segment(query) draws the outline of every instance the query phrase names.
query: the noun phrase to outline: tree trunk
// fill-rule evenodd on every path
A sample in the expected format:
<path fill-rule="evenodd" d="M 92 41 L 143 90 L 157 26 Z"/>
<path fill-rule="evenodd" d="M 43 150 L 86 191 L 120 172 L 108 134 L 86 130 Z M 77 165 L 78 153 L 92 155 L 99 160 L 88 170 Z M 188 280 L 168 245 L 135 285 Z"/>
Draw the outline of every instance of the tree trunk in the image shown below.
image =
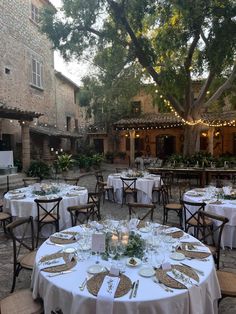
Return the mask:
<path fill-rule="evenodd" d="M 199 152 L 200 148 L 200 139 L 201 125 L 197 125 L 189 126 L 191 125 L 186 125 L 184 131 L 184 147 L 183 152 L 184 156 L 191 155 L 197 152 Z"/>

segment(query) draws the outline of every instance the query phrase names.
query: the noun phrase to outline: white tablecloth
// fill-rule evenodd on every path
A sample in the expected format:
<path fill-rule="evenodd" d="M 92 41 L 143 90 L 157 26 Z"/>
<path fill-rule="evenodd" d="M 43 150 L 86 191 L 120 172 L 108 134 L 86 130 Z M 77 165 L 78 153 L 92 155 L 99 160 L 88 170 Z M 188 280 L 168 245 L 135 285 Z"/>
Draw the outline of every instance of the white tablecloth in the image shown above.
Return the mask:
<path fill-rule="evenodd" d="M 222 235 L 221 241 L 221 245 L 224 249 L 225 246 L 232 248 L 232 247 L 236 247 L 236 200 L 220 200 L 222 204 L 211 204 L 209 200 L 207 202 L 206 200 L 206 205 L 205 210 L 213 213 L 227 217 L 229 221 L 225 226 Z M 207 196 L 203 193 L 198 193 L 202 195 L 197 196 L 193 196 L 189 195 L 187 191 L 184 195 L 184 200 L 191 202 L 201 202 L 205 201 L 206 197 Z M 193 209 L 192 212 L 190 206 L 190 211 L 193 213 Z M 214 200 L 216 200 L 215 197 Z"/>
<path fill-rule="evenodd" d="M 12 195 L 14 198 L 14 195 L 9 192 L 4 196 L 4 211 L 11 213 L 13 217 L 25 217 L 32 216 L 34 219 L 37 215 L 37 206 L 34 201 L 38 196 L 33 193 L 34 185 L 27 187 L 18 189 L 26 196 L 22 199 L 11 199 Z M 70 185 L 62 184 L 58 185 L 60 191 L 57 193 L 57 197 L 61 197 L 63 198 L 60 204 L 59 212 L 60 216 L 60 220 L 59 223 L 60 229 L 64 229 L 71 226 L 71 220 L 69 212 L 67 211 L 67 207 L 82 204 L 87 204 L 88 193 L 87 188 L 79 191 L 73 191 L 79 196 L 68 196 L 67 193 L 78 187 Z M 43 236 L 49 236 L 52 230 L 52 226 L 48 226 L 44 228 L 43 227 L 42 232 Z"/>
<path fill-rule="evenodd" d="M 200 312 L 190 310 L 188 291 L 180 289 L 174 289 L 173 293 L 164 290 L 150 278 L 145 278 L 138 275 L 138 272 L 141 266 L 137 267 L 127 267 L 125 274 L 130 278 L 132 282 L 138 279 L 140 283 L 136 298 L 129 299 L 129 293 L 121 297 L 114 300 L 113 314 L 118 314 L 171 314 L 193 314 L 197 313 L 206 314 L 215 314 L 218 312 L 217 303 L 217 299 L 221 297 L 219 286 L 212 257 L 209 260 L 204 262 L 196 260 L 192 261 L 195 267 L 204 271 L 204 276 L 199 276 L 200 280 L 200 293 L 201 299 L 199 301 L 202 306 Z M 33 273 L 32 279 L 33 297 L 39 296 L 43 298 L 45 314 L 51 314 L 51 311 L 60 308 L 64 314 L 96 314 L 96 298 L 88 292 L 86 287 L 84 291 L 80 291 L 79 286 L 87 276 L 87 270 L 90 265 L 94 264 L 94 256 L 86 261 L 78 261 L 77 265 L 74 267 L 75 271 L 64 275 L 53 277 L 48 277 L 48 273 L 39 271 L 37 263 L 44 255 L 56 252 L 61 248 L 44 243 L 39 249 L 36 258 L 36 264 Z M 78 226 L 70 229 L 80 232 L 82 228 Z M 109 266 L 108 262 L 101 261 L 102 265 Z M 170 260 L 172 264 L 178 264 L 177 261 Z M 147 237 L 151 235 L 146 234 Z"/>
<path fill-rule="evenodd" d="M 136 184 L 136 188 L 138 191 L 137 197 L 137 201 L 141 203 L 146 204 L 152 203 L 152 191 L 153 187 L 159 187 L 161 183 L 160 180 L 160 176 L 158 175 L 151 175 L 151 174 L 144 177 L 138 178 L 137 179 Z M 109 187 L 113 187 L 115 195 L 115 199 L 117 203 L 122 203 L 122 181 L 119 174 L 114 174 L 109 175 L 107 180 L 107 184 Z"/>

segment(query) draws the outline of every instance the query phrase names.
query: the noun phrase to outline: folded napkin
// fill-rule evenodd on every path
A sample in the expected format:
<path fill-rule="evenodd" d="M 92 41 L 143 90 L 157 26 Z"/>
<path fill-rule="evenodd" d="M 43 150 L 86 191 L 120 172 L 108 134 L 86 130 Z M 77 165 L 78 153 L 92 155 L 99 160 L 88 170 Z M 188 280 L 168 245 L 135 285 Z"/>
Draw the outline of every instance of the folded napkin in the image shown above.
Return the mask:
<path fill-rule="evenodd" d="M 172 271 L 168 272 L 167 271 L 168 277 L 169 276 L 179 282 L 186 286 L 188 288 L 189 300 L 189 313 L 200 314 L 205 314 L 205 312 L 202 301 L 201 289 L 198 285 L 198 284 L 194 279 L 190 278 L 181 272 L 177 270 L 175 270 L 175 275 Z"/>
<path fill-rule="evenodd" d="M 52 259 L 41 263 L 39 265 L 40 270 L 42 270 L 57 266 L 65 265 L 65 259 L 64 261 L 63 257 L 59 257 L 59 258 Z"/>
<path fill-rule="evenodd" d="M 204 271 L 202 269 L 198 268 L 199 267 L 195 265 L 194 261 L 185 260 L 184 263 L 182 260 L 181 264 L 190 268 L 198 273 L 203 276 L 204 276 Z"/>
<path fill-rule="evenodd" d="M 167 234 L 168 234 L 180 231 L 181 230 L 175 227 L 173 227 L 171 228 L 165 229 L 163 232 Z"/>
<path fill-rule="evenodd" d="M 9 198 L 12 200 L 22 199 L 25 198 L 25 195 L 21 193 L 22 194 L 15 194 L 10 196 Z"/>
<path fill-rule="evenodd" d="M 102 230 L 103 229 L 103 225 L 95 221 L 91 221 L 93 222 L 90 222 L 90 226 L 96 229 L 97 230 Z"/>
<path fill-rule="evenodd" d="M 113 312 L 113 306 L 114 296 L 120 281 L 120 278 L 118 277 L 105 276 L 105 277 L 99 291 L 97 296 L 96 309 L 96 314 L 104 314 L 104 313 L 108 314 L 112 314 Z"/>
<path fill-rule="evenodd" d="M 74 238 L 74 235 L 63 233 L 54 233 L 52 236 L 56 238 L 68 240 L 70 240 Z"/>
<path fill-rule="evenodd" d="M 204 246 L 201 246 L 196 248 L 194 247 L 195 248 L 190 248 L 186 247 L 185 250 L 189 252 L 193 252 L 204 253 L 210 253 L 210 252 L 209 248 L 208 248 Z"/>

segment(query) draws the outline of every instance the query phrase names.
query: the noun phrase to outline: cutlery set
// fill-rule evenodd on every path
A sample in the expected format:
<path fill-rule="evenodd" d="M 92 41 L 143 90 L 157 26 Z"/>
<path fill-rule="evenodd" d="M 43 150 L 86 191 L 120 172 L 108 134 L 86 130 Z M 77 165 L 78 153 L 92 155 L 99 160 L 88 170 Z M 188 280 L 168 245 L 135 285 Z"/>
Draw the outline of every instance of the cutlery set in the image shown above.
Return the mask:
<path fill-rule="evenodd" d="M 132 285 L 130 293 L 129 298 L 130 300 L 133 296 L 134 299 L 137 295 L 137 293 L 139 285 L 139 280 L 135 281 L 132 283 Z"/>

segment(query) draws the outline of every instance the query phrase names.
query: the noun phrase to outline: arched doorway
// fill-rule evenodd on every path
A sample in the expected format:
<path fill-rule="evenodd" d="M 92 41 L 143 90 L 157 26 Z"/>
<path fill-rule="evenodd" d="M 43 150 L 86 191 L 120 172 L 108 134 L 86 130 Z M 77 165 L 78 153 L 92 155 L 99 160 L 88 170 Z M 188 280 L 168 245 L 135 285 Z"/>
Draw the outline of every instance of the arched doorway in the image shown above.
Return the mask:
<path fill-rule="evenodd" d="M 176 152 L 176 138 L 175 136 L 166 134 L 167 135 L 160 135 L 156 137 L 156 156 L 161 159 L 167 159 L 168 157 Z"/>

